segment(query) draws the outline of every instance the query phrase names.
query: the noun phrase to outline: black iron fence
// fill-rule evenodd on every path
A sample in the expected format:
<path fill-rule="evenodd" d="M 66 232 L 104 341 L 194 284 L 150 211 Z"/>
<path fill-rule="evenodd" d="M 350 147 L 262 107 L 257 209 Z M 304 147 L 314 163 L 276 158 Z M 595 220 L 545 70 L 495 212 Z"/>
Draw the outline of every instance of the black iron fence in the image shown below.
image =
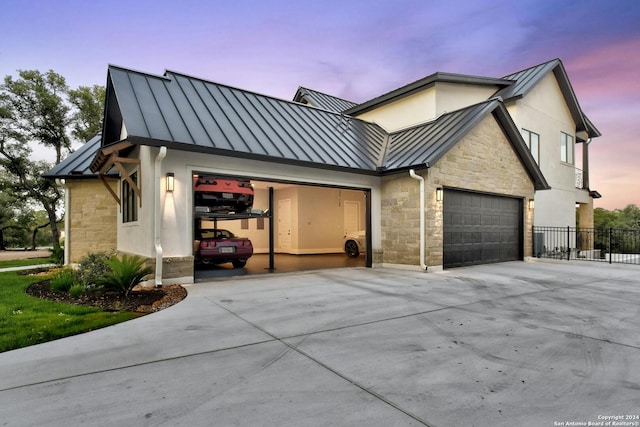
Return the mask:
<path fill-rule="evenodd" d="M 533 226 L 533 257 L 573 260 L 599 261 L 611 263 L 640 264 L 640 230 L 620 229 L 605 229 L 562 227 L 549 227 Z"/>

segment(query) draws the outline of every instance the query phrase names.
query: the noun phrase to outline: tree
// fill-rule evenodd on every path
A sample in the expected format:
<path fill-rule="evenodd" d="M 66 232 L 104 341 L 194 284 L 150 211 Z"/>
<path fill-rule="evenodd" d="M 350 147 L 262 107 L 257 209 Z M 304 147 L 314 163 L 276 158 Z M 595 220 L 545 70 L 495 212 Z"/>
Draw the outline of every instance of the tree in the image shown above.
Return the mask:
<path fill-rule="evenodd" d="M 29 144 L 36 143 L 53 149 L 56 153 L 55 164 L 59 163 L 71 149 L 70 129 L 75 137 L 82 137 L 84 142 L 94 135 L 87 137 L 88 133 L 99 129 L 103 111 L 104 90 L 97 86 L 91 88 L 81 87 L 70 92 L 64 78 L 51 70 L 44 74 L 34 70 L 20 70 L 18 79 L 6 76 L 0 88 L 0 168 L 6 172 L 0 178 L 5 189 L 18 199 L 32 201 L 42 206 L 46 214 L 48 223 L 31 226 L 32 231 L 50 225 L 54 251 L 60 251 L 60 236 L 58 228 L 59 207 L 62 196 L 61 190 L 52 181 L 43 179 L 42 175 L 50 170 L 54 164 L 44 161 L 36 161 L 31 158 L 32 150 Z M 91 99 L 92 96 L 103 98 Z"/>
<path fill-rule="evenodd" d="M 74 123 L 72 134 L 78 141 L 87 141 L 93 137 L 102 130 L 102 121 L 105 95 L 106 91 L 104 86 L 95 85 L 91 87 L 80 86 L 75 90 L 69 90 L 69 100 L 77 109 L 76 113 L 73 115 Z"/>
<path fill-rule="evenodd" d="M 6 76 L 2 87 L 4 110 L 9 119 L 8 124 L 13 134 L 20 142 L 35 141 L 56 151 L 56 165 L 63 159 L 63 149 L 71 150 L 71 141 L 67 134 L 67 128 L 71 123 L 69 112 L 70 108 L 63 97 L 67 93 L 68 89 L 64 78 L 51 70 L 44 74 L 34 70 L 21 70 L 19 73 L 20 79 L 15 80 L 12 76 Z"/>

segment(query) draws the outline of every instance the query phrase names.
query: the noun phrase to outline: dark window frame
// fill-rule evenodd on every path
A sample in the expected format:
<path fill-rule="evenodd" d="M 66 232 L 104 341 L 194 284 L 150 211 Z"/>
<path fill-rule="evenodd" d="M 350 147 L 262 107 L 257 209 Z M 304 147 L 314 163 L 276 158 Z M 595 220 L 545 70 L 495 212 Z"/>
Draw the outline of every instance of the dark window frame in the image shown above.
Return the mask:
<path fill-rule="evenodd" d="M 138 221 L 138 197 L 135 191 L 126 179 L 123 179 L 121 186 L 122 214 L 122 223 L 129 223 Z M 136 171 L 130 175 L 131 180 L 138 186 L 138 172 Z"/>

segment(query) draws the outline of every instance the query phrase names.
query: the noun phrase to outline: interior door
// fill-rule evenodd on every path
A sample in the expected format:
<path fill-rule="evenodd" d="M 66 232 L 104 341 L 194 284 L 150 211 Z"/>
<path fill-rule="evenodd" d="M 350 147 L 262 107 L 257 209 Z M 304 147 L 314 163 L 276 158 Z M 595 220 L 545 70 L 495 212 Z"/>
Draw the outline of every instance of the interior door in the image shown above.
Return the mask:
<path fill-rule="evenodd" d="M 353 233 L 360 231 L 360 203 L 356 201 L 344 201 L 344 235 L 347 236 Z"/>
<path fill-rule="evenodd" d="M 278 244 L 279 250 L 287 252 L 291 250 L 291 199 L 283 199 L 278 201 Z"/>

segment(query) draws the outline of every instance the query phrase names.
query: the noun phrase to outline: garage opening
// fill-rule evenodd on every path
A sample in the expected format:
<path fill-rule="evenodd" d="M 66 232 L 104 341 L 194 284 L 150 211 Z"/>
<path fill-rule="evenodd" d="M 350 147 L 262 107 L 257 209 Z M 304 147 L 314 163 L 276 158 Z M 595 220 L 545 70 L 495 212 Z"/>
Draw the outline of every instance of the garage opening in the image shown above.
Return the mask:
<path fill-rule="evenodd" d="M 481 264 L 511 261 L 523 259 L 523 199 L 457 190 L 445 189 L 444 194 L 443 215 L 444 239 L 443 246 L 443 267 L 448 268 Z"/>
<path fill-rule="evenodd" d="M 371 266 L 371 256 L 366 244 L 370 212 L 368 190 L 295 183 L 263 181 L 244 177 L 221 176 L 208 173 L 198 173 L 193 175 L 194 209 L 193 231 L 195 266 L 195 281 L 202 281 L 213 278 L 274 272 L 287 272 L 329 268 Z"/>

